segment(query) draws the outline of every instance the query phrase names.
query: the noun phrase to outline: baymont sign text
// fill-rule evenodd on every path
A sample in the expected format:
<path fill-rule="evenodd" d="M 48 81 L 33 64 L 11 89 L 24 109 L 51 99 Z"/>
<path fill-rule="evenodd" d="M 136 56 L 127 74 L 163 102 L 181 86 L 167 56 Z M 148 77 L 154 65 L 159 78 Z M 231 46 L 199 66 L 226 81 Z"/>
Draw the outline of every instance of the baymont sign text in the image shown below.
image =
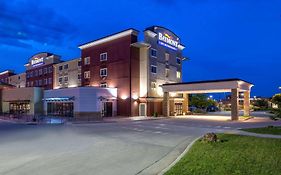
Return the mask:
<path fill-rule="evenodd" d="M 164 34 L 160 32 L 159 31 L 158 36 L 159 44 L 170 48 L 174 50 L 177 50 L 179 43 L 178 41 L 172 39 L 172 37 L 167 34 Z"/>
<path fill-rule="evenodd" d="M 34 68 L 34 66 L 38 66 L 44 64 L 44 57 L 40 58 L 36 58 L 32 60 L 31 59 L 31 64 Z"/>

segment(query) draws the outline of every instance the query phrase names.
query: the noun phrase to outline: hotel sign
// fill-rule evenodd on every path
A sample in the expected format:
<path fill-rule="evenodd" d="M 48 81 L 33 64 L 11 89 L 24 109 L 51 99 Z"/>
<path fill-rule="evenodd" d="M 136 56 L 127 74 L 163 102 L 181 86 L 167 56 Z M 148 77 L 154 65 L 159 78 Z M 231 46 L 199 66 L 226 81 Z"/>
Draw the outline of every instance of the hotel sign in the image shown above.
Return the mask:
<path fill-rule="evenodd" d="M 158 44 L 169 48 L 176 51 L 177 49 L 178 51 L 178 47 L 180 43 L 179 44 L 179 40 L 178 38 L 176 39 L 175 40 L 173 36 L 168 34 L 165 32 L 161 33 L 163 32 L 158 32 Z"/>
<path fill-rule="evenodd" d="M 44 64 L 44 57 L 39 58 L 37 57 L 31 60 L 31 65 L 32 67 L 36 67 Z"/>

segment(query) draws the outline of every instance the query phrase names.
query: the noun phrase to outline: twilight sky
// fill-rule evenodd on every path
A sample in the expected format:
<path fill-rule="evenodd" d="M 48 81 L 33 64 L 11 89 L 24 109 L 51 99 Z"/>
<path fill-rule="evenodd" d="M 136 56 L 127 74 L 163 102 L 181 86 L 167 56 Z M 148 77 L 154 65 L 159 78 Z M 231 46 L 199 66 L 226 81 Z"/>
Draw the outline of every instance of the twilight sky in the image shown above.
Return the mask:
<path fill-rule="evenodd" d="M 230 78 L 240 78 L 254 83 L 253 95 L 264 96 L 271 96 L 279 91 L 278 88 L 281 84 L 281 0 L 144 0 L 140 1 L 126 0 L 47 0 L 0 0 L 0 70 L 12 69 L 19 73 L 24 71 L 24 65 L 30 57 L 38 52 L 46 51 L 61 55 L 64 60 L 79 57 L 80 51 L 77 46 L 85 42 L 92 40 L 129 28 L 134 28 L 142 31 L 147 27 L 153 25 L 159 25 L 170 29 L 180 36 L 182 42 L 186 47 L 184 54 L 192 60 L 184 63 L 183 80 L 189 81 Z"/>

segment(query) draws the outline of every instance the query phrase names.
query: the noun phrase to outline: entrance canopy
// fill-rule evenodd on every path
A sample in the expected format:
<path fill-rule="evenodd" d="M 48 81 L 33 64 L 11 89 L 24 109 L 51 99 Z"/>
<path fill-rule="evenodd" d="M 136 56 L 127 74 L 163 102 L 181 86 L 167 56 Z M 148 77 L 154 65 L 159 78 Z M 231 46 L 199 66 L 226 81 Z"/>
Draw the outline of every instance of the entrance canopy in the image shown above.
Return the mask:
<path fill-rule="evenodd" d="M 214 93 L 232 92 L 232 89 L 236 89 L 240 92 L 250 91 L 253 86 L 254 85 L 246 81 L 239 79 L 226 79 L 222 80 L 210 80 L 206 81 L 186 82 L 180 83 L 166 84 L 162 84 L 163 92 L 189 93 L 193 94 Z"/>
<path fill-rule="evenodd" d="M 180 83 L 164 84 L 163 83 L 162 87 L 164 94 L 163 105 L 163 113 L 165 116 L 169 116 L 170 112 L 169 99 L 169 93 L 182 93 L 185 100 L 184 107 L 183 105 L 184 111 L 188 111 L 188 95 L 186 94 L 193 94 L 214 93 L 218 93 L 231 92 L 231 101 L 232 107 L 231 112 L 231 119 L 234 120 L 238 120 L 239 114 L 239 109 L 238 107 L 239 103 L 238 98 L 239 100 L 239 92 L 243 92 L 244 94 L 244 115 L 249 117 L 250 113 L 250 93 L 251 89 L 253 86 L 253 84 L 243 80 L 239 79 L 235 79 L 212 80 L 205 81 L 187 82 Z"/>

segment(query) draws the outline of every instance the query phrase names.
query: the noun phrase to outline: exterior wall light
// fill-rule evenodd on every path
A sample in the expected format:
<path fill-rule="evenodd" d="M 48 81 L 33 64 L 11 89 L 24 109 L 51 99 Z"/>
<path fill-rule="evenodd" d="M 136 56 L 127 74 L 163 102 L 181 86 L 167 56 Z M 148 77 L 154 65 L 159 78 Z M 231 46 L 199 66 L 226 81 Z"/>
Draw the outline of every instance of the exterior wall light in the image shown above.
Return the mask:
<path fill-rule="evenodd" d="M 139 99 L 137 98 L 139 97 L 135 94 L 131 97 L 135 100 Z"/>
<path fill-rule="evenodd" d="M 122 95 L 121 98 L 123 100 L 125 100 L 129 97 L 126 95 Z"/>

